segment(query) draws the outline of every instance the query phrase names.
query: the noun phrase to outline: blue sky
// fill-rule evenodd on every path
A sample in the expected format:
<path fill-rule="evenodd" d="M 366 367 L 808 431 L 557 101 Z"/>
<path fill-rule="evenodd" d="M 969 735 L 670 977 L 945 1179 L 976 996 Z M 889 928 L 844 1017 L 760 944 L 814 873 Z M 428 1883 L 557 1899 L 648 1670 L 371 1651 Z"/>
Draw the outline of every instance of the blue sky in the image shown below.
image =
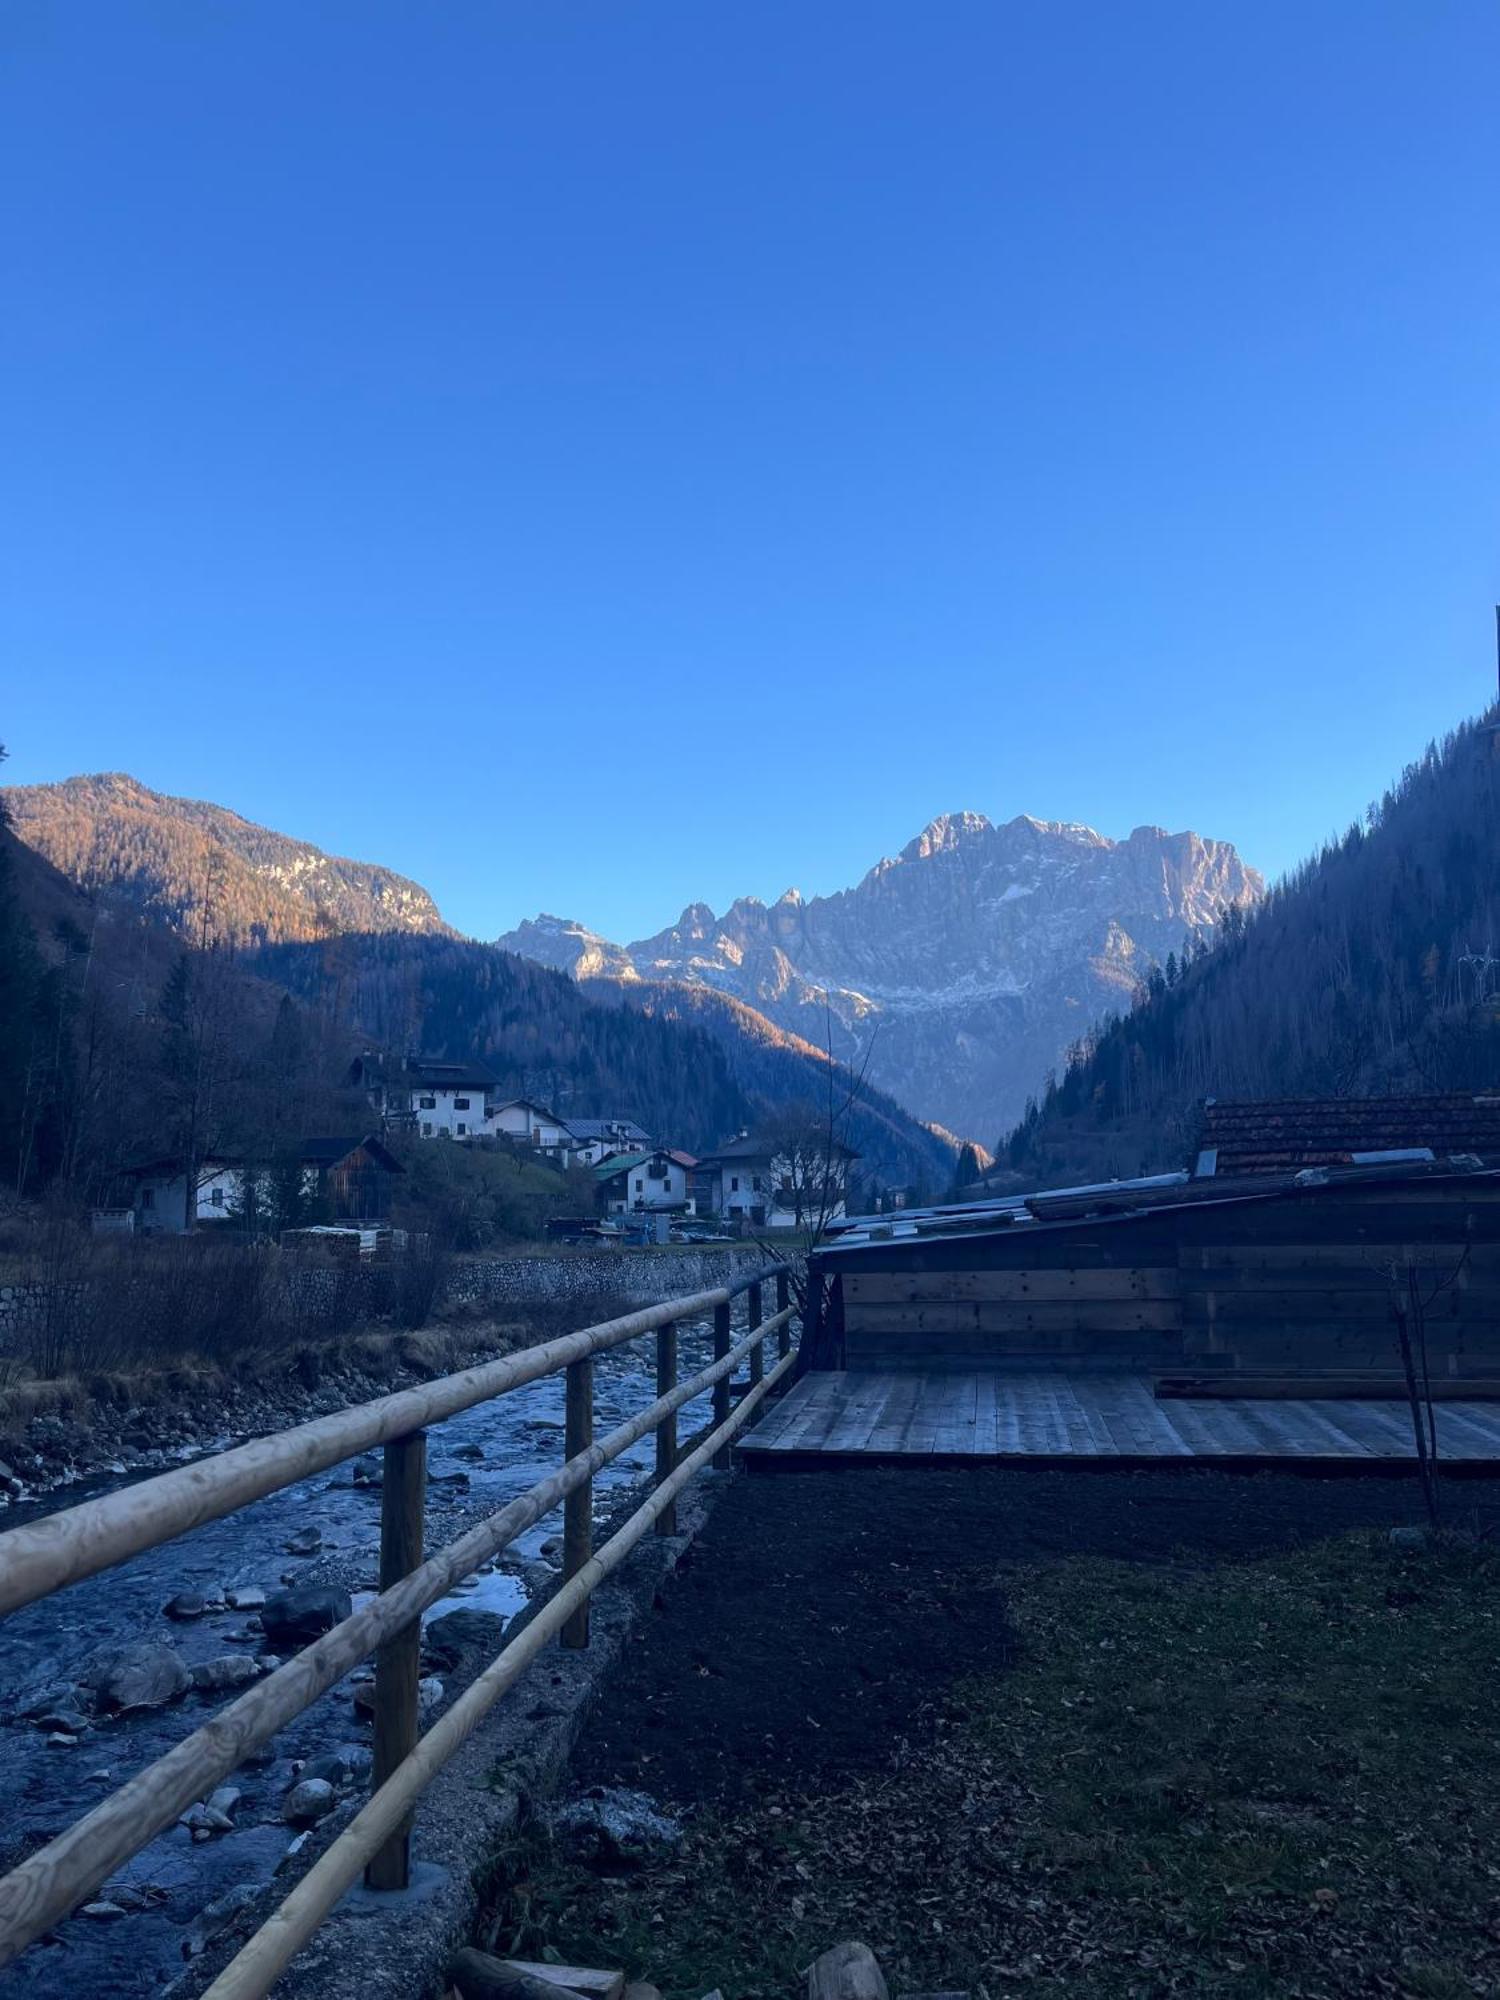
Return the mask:
<path fill-rule="evenodd" d="M 999 0 L 636 0 L 409 0 L 8 1 L 0 16 L 0 728 L 15 783 L 115 767 L 420 878 L 457 924 L 489 936 L 541 907 L 632 937 L 672 919 L 687 900 L 839 888 L 943 809 L 1199 828 L 1274 873 L 1351 817 L 1427 739 L 1490 698 L 1500 577 L 1500 172 L 1495 107 L 1500 11 L 1491 0 L 1196 0 L 1008 5 Z"/>

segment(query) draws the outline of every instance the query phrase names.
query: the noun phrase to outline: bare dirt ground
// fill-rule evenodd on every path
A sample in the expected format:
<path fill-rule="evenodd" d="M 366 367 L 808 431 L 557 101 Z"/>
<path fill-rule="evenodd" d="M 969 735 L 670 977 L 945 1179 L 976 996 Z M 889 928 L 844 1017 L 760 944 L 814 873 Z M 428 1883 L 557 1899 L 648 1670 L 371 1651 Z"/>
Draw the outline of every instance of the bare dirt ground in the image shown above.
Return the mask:
<path fill-rule="evenodd" d="M 1015 1470 L 880 1470 L 748 1476 L 736 1481 L 606 1691 L 575 1758 L 573 1791 L 629 1786 L 683 1818 L 683 1842 L 645 1859 L 584 1857 L 541 1835 L 509 1859 L 479 1939 L 499 1949 L 624 1965 L 674 1994 L 791 1994 L 800 1967 L 841 1936 L 863 1936 L 881 1954 L 896 1994 L 957 1987 L 998 1996 L 1480 1994 L 1500 1993 L 1500 1872 L 1493 1860 L 1500 1763 L 1493 1718 L 1500 1617 L 1500 1482 L 1452 1482 L 1448 1520 L 1465 1534 L 1436 1550 L 1393 1549 L 1386 1530 L 1420 1518 L 1416 1484 L 1403 1478 Z"/>

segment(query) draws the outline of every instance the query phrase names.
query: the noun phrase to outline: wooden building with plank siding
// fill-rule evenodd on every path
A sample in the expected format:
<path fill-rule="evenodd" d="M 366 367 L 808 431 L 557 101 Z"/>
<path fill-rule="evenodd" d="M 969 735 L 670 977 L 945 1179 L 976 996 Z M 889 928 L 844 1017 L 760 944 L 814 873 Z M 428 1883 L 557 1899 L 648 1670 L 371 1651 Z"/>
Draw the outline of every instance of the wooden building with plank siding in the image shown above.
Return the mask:
<path fill-rule="evenodd" d="M 1398 1378 L 1401 1365 L 1392 1310 L 1392 1274 L 1414 1269 L 1426 1306 L 1428 1364 L 1434 1379 L 1500 1380 L 1500 1168 L 1435 1162 L 1324 1169 L 1289 1176 L 1175 1177 L 1021 1198 L 1001 1209 L 965 1217 L 960 1210 L 893 1227 L 875 1218 L 817 1251 L 811 1265 L 817 1312 L 806 1352 L 813 1368 L 892 1369 L 1127 1370 L 1155 1378 L 1235 1376 L 1321 1379 Z"/>

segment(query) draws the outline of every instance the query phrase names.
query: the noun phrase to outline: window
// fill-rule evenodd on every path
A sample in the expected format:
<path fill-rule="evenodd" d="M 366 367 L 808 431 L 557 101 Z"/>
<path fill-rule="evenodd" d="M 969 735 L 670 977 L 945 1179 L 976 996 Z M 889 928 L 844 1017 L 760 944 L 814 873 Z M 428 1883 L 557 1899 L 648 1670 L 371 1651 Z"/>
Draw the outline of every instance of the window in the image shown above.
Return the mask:
<path fill-rule="evenodd" d="M 644 1180 L 642 1176 L 636 1175 L 633 1181 L 633 1188 L 635 1193 L 639 1194 L 644 1191 Z"/>
<path fill-rule="evenodd" d="M 419 1100 L 419 1108 L 423 1110 L 435 1110 L 436 1106 L 436 1101 L 435 1096 L 429 1095 L 422 1095 Z"/>
<path fill-rule="evenodd" d="M 738 1176 L 732 1176 L 730 1183 L 731 1192 L 738 1192 L 740 1185 Z"/>
<path fill-rule="evenodd" d="M 214 1186 L 210 1193 L 210 1202 L 212 1206 L 219 1207 L 224 1206 L 224 1189 L 220 1186 Z"/>
<path fill-rule="evenodd" d="M 455 1096 L 454 1101 L 454 1109 L 466 1111 L 470 1108 L 470 1099 L 466 1097 Z"/>
<path fill-rule="evenodd" d="M 456 1126 L 457 1136 L 466 1136 L 467 1132 L 467 1127 L 465 1121 L 459 1121 Z"/>
<path fill-rule="evenodd" d="M 429 1121 L 425 1121 L 421 1128 L 423 1137 L 429 1137 L 433 1136 L 433 1124 Z"/>
<path fill-rule="evenodd" d="M 143 1210 L 153 1210 L 155 1206 L 155 1189 L 147 1184 L 141 1191 L 140 1204 Z"/>
<path fill-rule="evenodd" d="M 761 1176 L 757 1175 L 752 1177 L 752 1190 L 757 1193 L 762 1192 L 763 1185 Z"/>

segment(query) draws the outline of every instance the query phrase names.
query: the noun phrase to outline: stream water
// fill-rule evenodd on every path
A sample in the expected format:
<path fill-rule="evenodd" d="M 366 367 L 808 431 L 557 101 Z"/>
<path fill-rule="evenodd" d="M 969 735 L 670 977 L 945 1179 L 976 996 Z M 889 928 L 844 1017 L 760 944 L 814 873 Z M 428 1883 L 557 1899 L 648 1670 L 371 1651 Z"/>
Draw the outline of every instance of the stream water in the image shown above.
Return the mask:
<path fill-rule="evenodd" d="M 375 1585 L 379 1542 L 379 1492 L 352 1484 L 346 1464 L 14 1613 L 0 1625 L 0 1774 L 6 1806 L 2 1847 L 13 1861 L 55 1835 L 235 1696 L 192 1692 L 163 1708 L 96 1723 L 71 1744 L 58 1744 L 18 1713 L 56 1684 L 75 1681 L 91 1654 L 104 1645 L 140 1639 L 168 1640 L 189 1666 L 224 1654 L 257 1652 L 263 1639 L 253 1613 L 227 1609 L 184 1623 L 168 1621 L 162 1608 L 180 1592 L 217 1593 L 256 1585 L 270 1594 L 289 1582 L 336 1580 L 357 1593 Z M 201 1843 L 181 1824 L 158 1837 L 99 1890 L 97 1901 L 123 1908 L 123 1915 L 72 1915 L 0 1975 L 0 1992 L 41 2000 L 155 1995 L 185 1971 L 205 1907 L 241 1883 L 266 1883 L 285 1861 L 296 1831 L 281 1816 L 296 1762 L 353 1745 L 368 1747 L 369 1731 L 352 1708 L 357 1673 L 332 1689 L 229 1780 L 241 1793 L 232 1829 Z M 429 1433 L 429 1550 L 518 1495 L 562 1461 L 565 1384 L 559 1376 L 544 1379 L 456 1417 Z M 647 1338 L 599 1357 L 595 1365 L 595 1435 L 601 1436 L 654 1398 L 654 1342 Z M 426 1621 L 460 1607 L 511 1614 L 527 1602 L 520 1568 L 561 1530 L 561 1510 L 518 1537 L 500 1566 L 430 1609 Z M 622 1487 L 648 1474 L 655 1451 L 649 1434 L 595 1478 L 595 1513 L 609 1512 Z M 704 1367 L 711 1348 L 708 1326 L 684 1324 L 680 1330 L 683 1375 Z M 306 1559 L 287 1554 L 288 1539 L 311 1526 L 321 1530 L 321 1550 Z M 707 1420 L 707 1395 L 678 1414 L 683 1437 Z M 40 1503 L 4 1516 L 5 1528 L 54 1510 Z M 117 1479 L 92 1488 L 95 1494 L 130 1482 Z"/>

